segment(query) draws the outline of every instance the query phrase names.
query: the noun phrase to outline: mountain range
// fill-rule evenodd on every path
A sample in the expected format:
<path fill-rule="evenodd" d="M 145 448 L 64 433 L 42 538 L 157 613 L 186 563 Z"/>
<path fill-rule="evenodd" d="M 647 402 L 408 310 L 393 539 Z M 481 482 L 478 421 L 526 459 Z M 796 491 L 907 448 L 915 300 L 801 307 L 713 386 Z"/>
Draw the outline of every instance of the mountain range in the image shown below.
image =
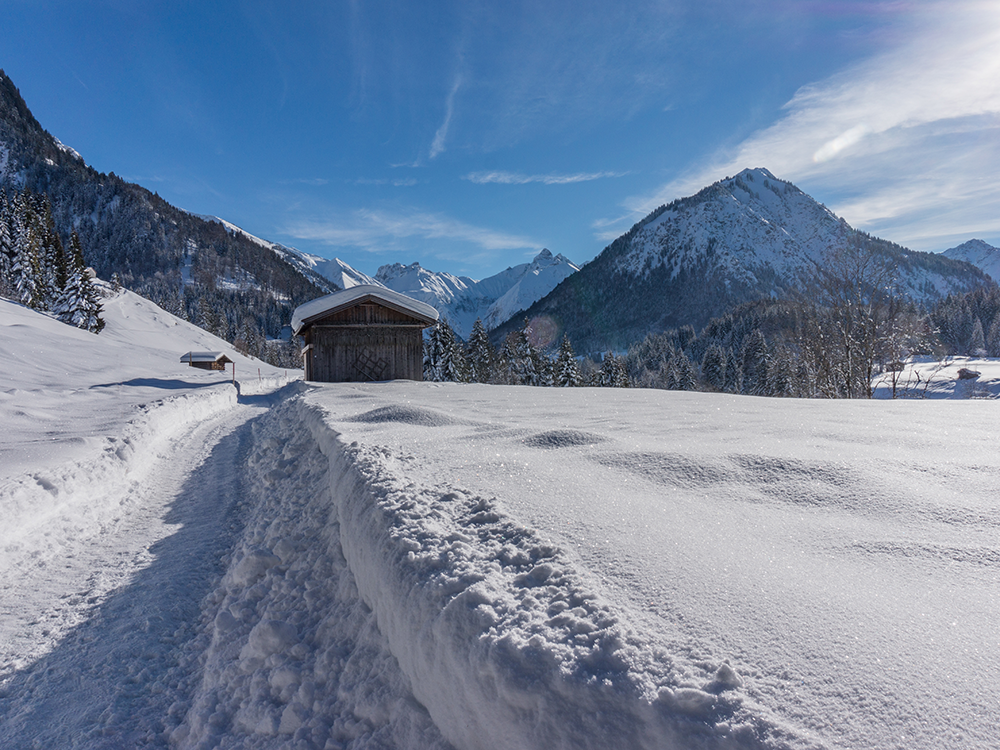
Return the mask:
<path fill-rule="evenodd" d="M 565 331 L 580 353 L 624 349 L 650 332 L 686 325 L 700 326 L 738 304 L 765 296 L 778 297 L 805 289 L 832 254 L 849 245 L 861 245 L 898 269 L 897 283 L 903 296 L 924 303 L 991 282 L 986 273 L 1000 277 L 1000 250 L 975 240 L 941 254 L 919 253 L 859 232 L 793 185 L 762 168 L 749 169 L 653 211 L 583 267 L 545 249 L 533 259 L 481 280 L 425 269 L 419 263 L 382 265 L 372 277 L 337 259 L 326 259 L 256 237 L 222 218 L 195 215 L 170 205 L 156 194 L 112 174 L 99 173 L 40 126 L 10 79 L 0 70 L 0 187 L 48 194 L 55 226 L 65 236 L 77 231 L 87 261 L 103 279 L 112 277 L 163 307 L 231 341 L 279 337 L 296 305 L 332 291 L 360 284 L 382 285 L 432 304 L 464 339 L 478 317 L 498 341 L 527 317 L 547 322 L 535 326 L 551 331 L 549 346 Z"/>
<path fill-rule="evenodd" d="M 988 276 L 972 265 L 937 254 L 917 252 L 862 233 L 789 182 L 779 179 L 761 167 L 719 181 L 693 195 L 657 208 L 611 244 L 593 260 L 526 311 L 527 318 L 546 320 L 545 329 L 568 334 L 578 352 L 622 350 L 648 333 L 691 324 L 695 329 L 739 304 L 764 297 L 776 298 L 808 289 L 838 252 L 860 247 L 875 260 L 895 267 L 898 294 L 919 303 L 930 303 L 951 293 L 962 293 L 991 282 Z M 497 343 L 520 322 L 512 320 L 493 331 Z"/>

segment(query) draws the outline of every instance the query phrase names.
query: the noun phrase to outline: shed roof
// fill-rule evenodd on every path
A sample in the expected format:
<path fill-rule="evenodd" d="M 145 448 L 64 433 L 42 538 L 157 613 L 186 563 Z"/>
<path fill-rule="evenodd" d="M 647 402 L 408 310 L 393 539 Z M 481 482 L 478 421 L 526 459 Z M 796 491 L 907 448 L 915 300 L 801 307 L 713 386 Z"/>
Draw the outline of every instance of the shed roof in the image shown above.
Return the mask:
<path fill-rule="evenodd" d="M 224 352 L 218 351 L 192 351 L 186 353 L 181 356 L 180 361 L 185 363 L 196 362 L 217 362 L 221 361 L 228 362 L 233 361 L 227 357 Z"/>
<path fill-rule="evenodd" d="M 303 327 L 316 320 L 363 302 L 374 301 L 396 310 L 410 315 L 431 325 L 438 320 L 438 311 L 432 306 L 390 289 L 372 285 L 360 285 L 332 293 L 303 304 L 296 308 L 292 317 L 292 329 L 295 334 L 299 334 Z"/>

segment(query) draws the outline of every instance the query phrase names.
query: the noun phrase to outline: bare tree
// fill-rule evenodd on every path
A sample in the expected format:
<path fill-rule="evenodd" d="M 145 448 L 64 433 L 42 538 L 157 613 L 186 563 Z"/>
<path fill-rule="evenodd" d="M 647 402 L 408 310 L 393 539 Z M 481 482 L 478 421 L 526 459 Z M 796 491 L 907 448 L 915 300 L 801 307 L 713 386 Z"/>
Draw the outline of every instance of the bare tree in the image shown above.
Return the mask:
<path fill-rule="evenodd" d="M 895 261 L 861 235 L 852 235 L 837 249 L 825 257 L 816 274 L 814 304 L 816 312 L 816 335 L 829 350 L 823 358 L 828 376 L 835 380 L 840 395 L 850 398 L 872 398 L 872 383 L 878 363 L 885 360 L 889 349 L 898 345 L 901 339 L 897 327 L 903 304 L 896 286 L 897 277 Z"/>

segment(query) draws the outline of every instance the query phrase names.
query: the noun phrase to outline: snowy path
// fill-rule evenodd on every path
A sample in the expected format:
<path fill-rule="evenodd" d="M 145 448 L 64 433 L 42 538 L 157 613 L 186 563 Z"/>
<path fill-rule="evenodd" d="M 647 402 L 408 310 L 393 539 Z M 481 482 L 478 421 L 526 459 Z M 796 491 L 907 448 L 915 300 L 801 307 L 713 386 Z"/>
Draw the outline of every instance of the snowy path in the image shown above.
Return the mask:
<path fill-rule="evenodd" d="M 0 697 L 0 747 L 118 747 L 165 743 L 164 730 L 174 700 L 188 692 L 196 672 L 192 657 L 181 649 L 198 620 L 200 604 L 212 581 L 221 574 L 220 561 L 241 527 L 241 504 L 245 491 L 241 471 L 252 419 L 264 412 L 264 405 L 240 405 L 181 434 L 156 459 L 142 482 L 131 484 L 116 513 L 64 540 L 53 556 L 37 554 L 20 561 L 4 578 L 1 647 L 4 685 Z"/>

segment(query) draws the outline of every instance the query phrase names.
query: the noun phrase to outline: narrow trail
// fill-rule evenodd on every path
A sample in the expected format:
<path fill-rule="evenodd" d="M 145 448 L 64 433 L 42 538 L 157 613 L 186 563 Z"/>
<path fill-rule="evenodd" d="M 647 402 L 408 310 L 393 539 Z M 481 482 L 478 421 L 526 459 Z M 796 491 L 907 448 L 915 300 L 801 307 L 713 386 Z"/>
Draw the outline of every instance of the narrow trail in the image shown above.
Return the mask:
<path fill-rule="evenodd" d="M 6 600 L 20 603 L 3 615 L 5 623 L 0 641 L 0 748 L 111 748 L 167 745 L 167 718 L 183 711 L 198 670 L 196 656 L 182 648 L 194 634 L 202 600 L 222 573 L 226 556 L 242 528 L 246 493 L 244 473 L 253 420 L 268 411 L 268 397 L 249 398 L 231 410 L 193 426 L 151 461 L 156 463 L 143 481 L 130 487 L 118 514 L 104 521 L 96 532 L 66 543 L 58 560 L 28 560 L 4 582 Z"/>

